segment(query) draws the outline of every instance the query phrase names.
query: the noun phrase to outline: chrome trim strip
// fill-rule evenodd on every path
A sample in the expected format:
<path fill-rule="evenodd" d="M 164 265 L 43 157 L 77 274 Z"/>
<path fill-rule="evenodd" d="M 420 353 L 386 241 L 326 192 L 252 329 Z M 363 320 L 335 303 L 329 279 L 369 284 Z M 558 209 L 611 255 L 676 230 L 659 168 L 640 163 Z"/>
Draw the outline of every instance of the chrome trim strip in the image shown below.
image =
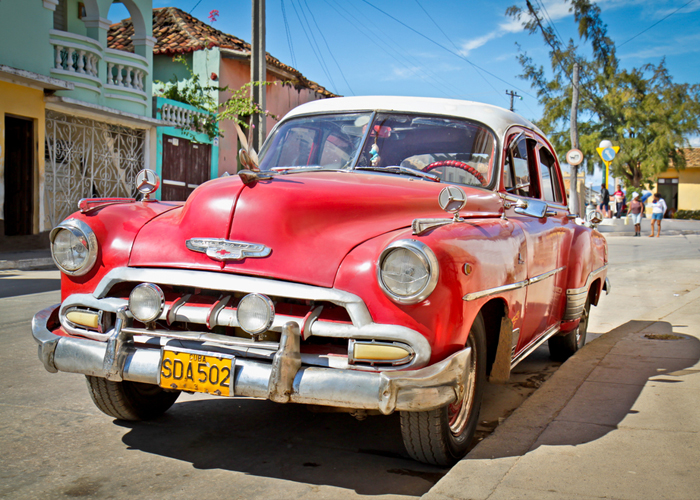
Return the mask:
<path fill-rule="evenodd" d="M 145 281 L 174 286 L 178 285 L 223 291 L 247 293 L 261 293 L 271 296 L 277 296 L 314 301 L 327 301 L 346 308 L 354 324 L 360 327 L 372 323 L 372 319 L 364 302 L 356 295 L 340 290 L 262 278 L 216 272 L 173 269 L 136 268 L 121 267 L 111 270 L 99 283 L 92 295 L 96 298 L 100 299 L 104 298 L 113 286 L 124 281 L 135 282 L 141 282 Z"/>
<path fill-rule="evenodd" d="M 528 281 L 528 285 L 533 284 L 548 278 L 566 269 L 566 266 L 562 266 L 562 267 L 552 270 L 534 277 L 529 279 Z"/>
<path fill-rule="evenodd" d="M 555 269 L 529 279 L 510 284 L 492 288 L 477 292 L 468 293 L 462 299 L 466 301 L 471 301 L 517 289 L 536 283 L 552 276 L 566 269 L 566 265 L 556 269 Z"/>
<path fill-rule="evenodd" d="M 475 292 L 467 294 L 463 297 L 463 300 L 468 301 L 476 300 L 485 297 L 506 292 L 524 287 L 528 285 L 528 280 L 522 281 L 489 289 L 478 292 Z"/>
<path fill-rule="evenodd" d="M 524 349 L 512 360 L 511 365 L 511 370 L 520 362 L 540 346 L 547 340 L 551 337 L 559 333 L 560 329 L 560 324 L 558 323 L 551 327 L 542 334 L 539 338 Z"/>

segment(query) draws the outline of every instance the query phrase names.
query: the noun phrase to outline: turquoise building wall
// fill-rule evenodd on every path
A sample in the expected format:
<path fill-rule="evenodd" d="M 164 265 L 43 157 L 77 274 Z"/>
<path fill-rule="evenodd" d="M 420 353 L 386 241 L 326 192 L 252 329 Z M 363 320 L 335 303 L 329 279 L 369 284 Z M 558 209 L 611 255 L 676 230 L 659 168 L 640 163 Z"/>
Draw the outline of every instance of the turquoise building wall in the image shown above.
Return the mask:
<path fill-rule="evenodd" d="M 174 127 L 165 127 L 161 126 L 156 128 L 156 166 L 155 170 L 158 176 L 162 179 L 163 143 L 163 136 L 166 135 L 211 145 L 210 179 L 218 178 L 218 163 L 219 153 L 218 138 L 211 140 L 207 134 L 189 131 Z M 163 104 L 168 104 L 195 112 L 202 112 L 202 110 L 189 105 L 161 97 L 155 97 L 156 118 L 162 119 L 161 111 Z M 161 200 L 162 188 L 156 192 L 156 199 Z"/>

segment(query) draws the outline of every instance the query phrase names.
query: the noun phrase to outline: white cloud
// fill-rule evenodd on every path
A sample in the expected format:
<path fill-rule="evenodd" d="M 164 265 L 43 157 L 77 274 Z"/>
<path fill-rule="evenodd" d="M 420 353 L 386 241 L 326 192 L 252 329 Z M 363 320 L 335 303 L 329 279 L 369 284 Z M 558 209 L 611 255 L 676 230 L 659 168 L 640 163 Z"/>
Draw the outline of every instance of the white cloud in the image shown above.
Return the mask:
<path fill-rule="evenodd" d="M 400 67 L 392 66 L 391 72 L 386 75 L 383 79 L 385 81 L 399 80 L 406 79 L 411 79 L 415 77 L 420 74 L 423 68 L 419 66 L 407 67 Z"/>
<path fill-rule="evenodd" d="M 504 22 L 500 23 L 497 28 L 486 35 L 462 42 L 461 47 L 460 54 L 466 57 L 474 50 L 483 46 L 487 43 L 508 34 L 521 32 L 523 29 L 522 20 L 507 18 Z M 544 3 L 548 14 L 552 21 L 557 21 L 569 15 L 569 4 L 558 0 L 548 0 Z"/>
<path fill-rule="evenodd" d="M 700 136 L 693 136 L 688 138 L 690 146 L 694 148 L 700 148 Z"/>

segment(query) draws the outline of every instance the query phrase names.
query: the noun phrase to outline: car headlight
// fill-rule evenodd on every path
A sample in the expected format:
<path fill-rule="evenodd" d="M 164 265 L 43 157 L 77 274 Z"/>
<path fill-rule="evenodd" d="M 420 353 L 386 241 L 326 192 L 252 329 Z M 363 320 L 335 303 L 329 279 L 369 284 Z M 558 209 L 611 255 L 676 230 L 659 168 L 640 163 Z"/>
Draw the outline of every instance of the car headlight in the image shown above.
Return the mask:
<path fill-rule="evenodd" d="M 163 311 L 165 302 L 163 291 L 157 285 L 149 283 L 142 283 L 134 288 L 131 293 L 129 299 L 129 309 L 135 319 L 144 323 L 149 323 L 158 319 Z"/>
<path fill-rule="evenodd" d="M 439 269 L 437 259 L 432 251 L 427 245 L 415 240 L 398 240 L 384 249 L 379 259 L 377 269 L 377 278 L 380 286 L 391 299 L 402 304 L 414 304 L 425 300 L 433 291 L 438 281 Z"/>
<path fill-rule="evenodd" d="M 273 302 L 264 295 L 254 293 L 247 295 L 240 300 L 237 309 L 237 317 L 239 325 L 244 331 L 252 335 L 258 335 L 267 331 L 273 323 L 275 314 Z"/>
<path fill-rule="evenodd" d="M 69 219 L 61 223 L 50 232 L 50 237 L 52 257 L 57 266 L 67 275 L 78 276 L 86 274 L 94 265 L 97 258 L 98 247 L 96 235 L 87 224 L 79 220 Z"/>

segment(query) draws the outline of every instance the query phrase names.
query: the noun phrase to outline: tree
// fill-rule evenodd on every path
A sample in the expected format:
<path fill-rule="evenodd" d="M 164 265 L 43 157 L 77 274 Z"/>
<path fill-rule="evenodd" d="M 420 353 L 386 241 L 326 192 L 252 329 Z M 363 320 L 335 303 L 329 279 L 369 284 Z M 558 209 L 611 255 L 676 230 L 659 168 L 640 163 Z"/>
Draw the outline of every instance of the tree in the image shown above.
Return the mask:
<path fill-rule="evenodd" d="M 595 150 L 602 139 L 608 139 L 622 148 L 613 164 L 613 175 L 625 179 L 625 185 L 639 188 L 672 165 L 677 168 L 685 168 L 685 160 L 682 149 L 688 145 L 687 137 L 700 131 L 700 85 L 675 84 L 663 60 L 659 65 L 648 64 L 639 69 L 620 69 L 614 43 L 607 35 L 607 28 L 602 22 L 600 9 L 588 0 L 569 0 L 581 41 L 590 42 L 593 57 L 588 58 L 581 55 L 578 46 L 571 38 L 565 47 L 551 26 L 546 26 L 539 11 L 527 0 L 527 12 L 515 6 L 508 8 L 507 14 L 522 21 L 524 27 L 532 34 L 540 32 L 550 49 L 549 55 L 551 65 L 549 73 L 541 66 L 537 66 L 525 52 L 520 52 L 519 61 L 523 69 L 521 77 L 529 81 L 544 108 L 543 116 L 537 123 L 550 137 L 559 151 L 569 149 L 569 126 L 572 91 L 573 64 L 578 62 L 581 74 L 578 130 L 580 147 L 587 159 L 588 172 L 592 174 L 595 164 L 602 164 Z"/>
<path fill-rule="evenodd" d="M 173 59 L 187 66 L 190 77 L 183 81 L 179 81 L 175 75 L 168 83 L 155 81 L 155 91 L 157 95 L 193 106 L 208 112 L 207 116 L 194 123 L 194 131 L 206 133 L 210 140 L 223 135 L 217 123 L 224 120 L 232 120 L 240 126 L 247 128 L 250 116 L 255 114 L 277 118 L 267 110 L 261 109 L 259 105 L 253 102 L 250 89 L 255 86 L 275 85 L 279 82 L 248 82 L 236 91 L 228 88 L 201 84 L 200 75 L 193 72 L 184 57 L 179 56 Z M 218 92 L 227 92 L 231 92 L 230 97 L 220 105 L 214 95 Z M 194 138 L 194 134 L 190 135 Z"/>

